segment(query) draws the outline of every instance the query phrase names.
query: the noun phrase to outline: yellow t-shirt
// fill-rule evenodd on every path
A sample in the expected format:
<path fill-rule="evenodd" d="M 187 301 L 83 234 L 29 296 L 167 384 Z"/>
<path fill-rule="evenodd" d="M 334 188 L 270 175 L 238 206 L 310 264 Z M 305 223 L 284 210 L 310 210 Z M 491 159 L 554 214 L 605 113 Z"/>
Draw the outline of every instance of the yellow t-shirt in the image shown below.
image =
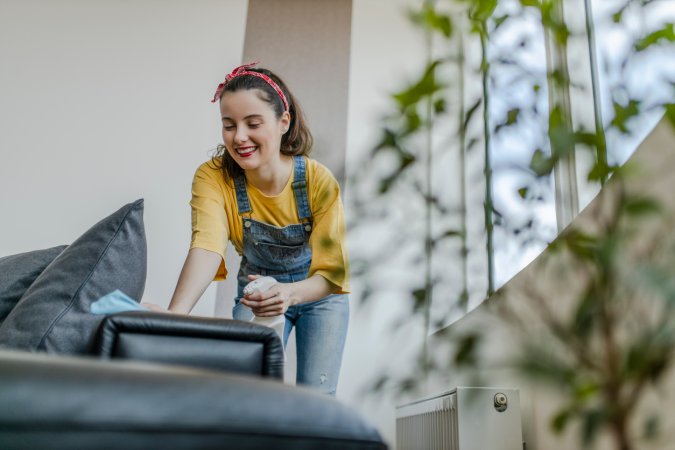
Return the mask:
<path fill-rule="evenodd" d="M 345 243 L 345 230 L 343 206 L 341 201 L 339 184 L 330 171 L 316 160 L 305 158 L 308 196 L 313 223 L 309 244 L 312 251 L 312 259 L 308 276 L 319 274 L 340 289 L 336 293 L 349 293 L 348 261 Z M 224 280 L 228 272 L 224 263 L 227 240 L 231 241 L 239 254 L 243 252 L 243 232 L 242 219 L 239 215 L 233 180 L 225 182 L 222 171 L 209 160 L 198 168 L 193 179 L 191 204 L 192 216 L 192 235 L 191 248 L 200 248 L 219 253 L 224 258 L 214 280 Z M 254 220 L 280 227 L 300 223 L 292 184 L 294 172 L 282 192 L 275 196 L 267 196 L 248 183 L 247 190 L 252 211 L 250 217 Z"/>

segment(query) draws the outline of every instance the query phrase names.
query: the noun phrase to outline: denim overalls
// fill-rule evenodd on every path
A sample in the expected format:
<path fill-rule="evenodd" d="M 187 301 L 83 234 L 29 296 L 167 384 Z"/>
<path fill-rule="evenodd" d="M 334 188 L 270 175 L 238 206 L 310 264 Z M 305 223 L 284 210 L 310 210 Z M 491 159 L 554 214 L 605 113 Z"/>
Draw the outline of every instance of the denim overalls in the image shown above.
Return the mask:
<path fill-rule="evenodd" d="M 294 180 L 292 184 L 300 223 L 278 227 L 251 219 L 251 208 L 247 191 L 245 175 L 241 174 L 234 179 L 238 213 L 243 222 L 243 252 L 238 278 L 238 290 L 232 317 L 241 320 L 251 320 L 253 316 L 251 309 L 238 302 L 243 296 L 243 288 L 250 281 L 246 276 L 255 274 L 272 276 L 281 283 L 297 282 L 307 278 L 312 258 L 312 251 L 308 243 L 313 224 L 308 198 L 306 178 L 306 162 L 302 156 L 294 156 Z M 335 395 L 349 318 L 349 307 L 347 294 L 333 294 L 319 300 L 289 307 L 285 314 L 284 347 L 294 325 L 296 329 L 297 367 L 296 383 L 310 386 L 326 394 Z"/>

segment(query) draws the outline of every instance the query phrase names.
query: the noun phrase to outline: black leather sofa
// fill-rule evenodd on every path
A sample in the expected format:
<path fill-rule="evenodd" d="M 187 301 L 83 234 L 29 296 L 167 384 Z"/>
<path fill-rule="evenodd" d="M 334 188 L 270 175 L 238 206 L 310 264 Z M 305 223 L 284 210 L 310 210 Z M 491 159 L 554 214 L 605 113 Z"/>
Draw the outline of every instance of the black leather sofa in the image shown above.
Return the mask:
<path fill-rule="evenodd" d="M 298 387 L 283 385 L 284 354 L 278 335 L 268 327 L 227 319 L 191 317 L 157 312 L 129 312 L 99 316 L 91 310 L 93 303 L 117 289 L 133 299 L 143 298 L 147 261 L 142 199 L 126 205 L 94 225 L 71 244 L 0 257 L 0 450 L 99 449 L 382 449 L 386 447 L 376 430 L 354 411 L 334 399 Z"/>
<path fill-rule="evenodd" d="M 278 335 L 268 328 L 234 320 L 190 317 L 159 313 L 133 313 L 116 314 L 105 318 L 92 340 L 91 355 L 77 357 L 0 349 L 0 449 L 125 449 L 386 449 L 377 431 L 355 412 L 334 399 L 302 388 L 283 385 L 283 353 Z"/>

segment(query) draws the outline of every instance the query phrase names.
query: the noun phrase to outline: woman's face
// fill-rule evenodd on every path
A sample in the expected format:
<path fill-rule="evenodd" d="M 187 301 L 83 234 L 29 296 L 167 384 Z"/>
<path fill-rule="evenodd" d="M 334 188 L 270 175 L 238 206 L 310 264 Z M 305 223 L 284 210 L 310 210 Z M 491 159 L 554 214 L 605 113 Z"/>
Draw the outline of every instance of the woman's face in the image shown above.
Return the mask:
<path fill-rule="evenodd" d="M 288 129 L 290 122 L 290 115 L 286 112 L 277 120 L 272 105 L 261 99 L 262 92 L 258 90 L 240 90 L 233 92 L 224 92 L 221 98 L 220 105 L 223 129 L 223 140 L 228 152 L 243 170 L 253 170 L 270 164 L 274 164 L 280 161 L 280 145 L 282 136 Z"/>

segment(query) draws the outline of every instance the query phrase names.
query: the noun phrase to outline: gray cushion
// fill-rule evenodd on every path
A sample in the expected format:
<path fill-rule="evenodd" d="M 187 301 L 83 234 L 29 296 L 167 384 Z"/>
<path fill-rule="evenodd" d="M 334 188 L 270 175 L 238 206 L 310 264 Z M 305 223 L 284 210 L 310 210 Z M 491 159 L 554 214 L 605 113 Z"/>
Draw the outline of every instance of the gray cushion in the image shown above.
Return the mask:
<path fill-rule="evenodd" d="M 145 284 L 147 254 L 143 220 L 143 199 L 126 205 L 88 230 L 59 255 L 38 277 L 26 291 L 0 327 L 0 347 L 55 353 L 76 354 L 86 353 L 91 336 L 103 317 L 89 313 L 90 303 L 117 288 L 138 301 L 142 296 Z"/>
<path fill-rule="evenodd" d="M 67 246 L 61 246 L 38 250 L 7 256 L 0 258 L 0 325 L 15 306 L 24 293 L 37 277 Z"/>

